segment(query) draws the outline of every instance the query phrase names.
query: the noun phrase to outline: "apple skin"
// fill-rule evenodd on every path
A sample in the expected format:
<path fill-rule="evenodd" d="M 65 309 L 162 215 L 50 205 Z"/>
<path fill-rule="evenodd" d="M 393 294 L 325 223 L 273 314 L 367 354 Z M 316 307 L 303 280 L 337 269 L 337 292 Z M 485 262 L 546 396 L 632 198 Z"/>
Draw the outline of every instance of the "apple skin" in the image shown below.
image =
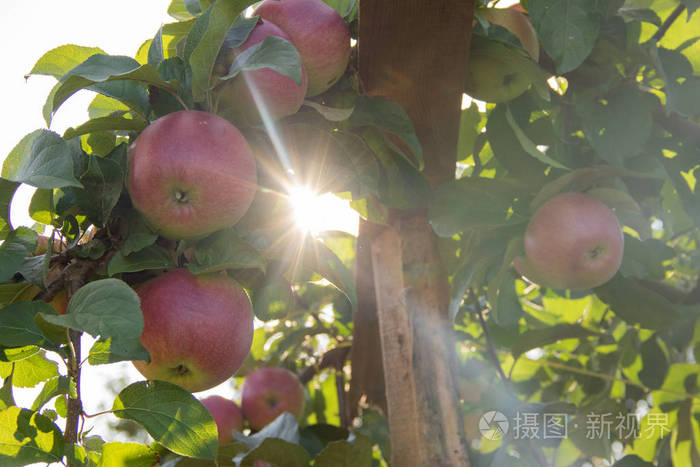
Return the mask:
<path fill-rule="evenodd" d="M 497 103 L 507 102 L 519 96 L 529 89 L 530 83 L 527 77 L 520 70 L 513 68 L 512 64 L 494 55 L 484 55 L 473 53 L 470 57 L 468 72 L 465 84 L 465 92 L 475 98 L 486 102 Z"/>
<path fill-rule="evenodd" d="M 251 71 L 244 71 L 234 78 L 225 83 L 217 94 L 219 101 L 219 107 L 227 118 L 230 114 L 230 118 L 234 121 L 249 125 L 259 124 L 262 120 L 260 106 L 253 95 L 257 95 L 269 117 L 274 120 L 296 113 L 302 105 L 307 89 L 307 78 L 306 73 L 302 64 L 302 83 L 298 86 L 294 80 L 271 69 L 267 68 Z M 270 21 L 261 20 L 253 29 L 245 42 L 239 47 L 235 49 L 224 50 L 222 66 L 226 74 L 236 55 L 261 42 L 269 35 L 281 37 L 291 42 L 290 37 Z M 255 88 L 256 92 L 251 92 L 251 88 Z"/>
<path fill-rule="evenodd" d="M 203 391 L 224 382 L 236 372 L 250 352 L 253 335 L 253 316 L 250 300 L 243 288 L 233 279 L 220 275 L 207 275 L 195 276 L 185 269 L 176 269 L 144 283 L 137 291 L 140 298 L 144 321 L 141 343 L 150 352 L 151 362 L 133 361 L 134 366 L 148 379 L 164 380 L 177 384 L 191 392 Z"/>
<path fill-rule="evenodd" d="M 243 415 L 241 410 L 237 404 L 229 399 L 218 395 L 213 395 L 199 400 L 210 412 L 217 426 L 219 440 L 219 444 L 225 444 L 234 441 L 232 430 L 243 431 Z"/>
<path fill-rule="evenodd" d="M 67 294 L 65 290 L 60 290 L 55 294 L 53 299 L 48 303 L 53 307 L 57 313 L 62 315 L 66 313 L 68 302 Z"/>
<path fill-rule="evenodd" d="M 211 113 L 190 110 L 175 112 L 164 116 L 151 123 L 136 139 L 128 151 L 128 171 L 127 188 L 134 206 L 160 235 L 172 239 L 196 238 L 233 225 L 244 215 L 254 198 L 257 179 L 256 164 L 250 146 L 237 128 L 226 120 Z"/>
<path fill-rule="evenodd" d="M 529 222 L 524 238 L 525 259 L 516 260 L 516 268 L 538 284 L 548 287 L 575 290 L 584 290 L 602 285 L 613 277 L 621 265 L 624 247 L 624 239 L 622 230 L 615 214 L 602 202 L 588 195 L 581 193 L 563 193 L 552 198 L 539 207 Z"/>
<path fill-rule="evenodd" d="M 340 79 L 348 65 L 350 54 L 350 31 L 343 18 L 332 8 L 319 0 L 267 0 L 255 9 L 254 14 L 272 22 L 278 26 L 289 36 L 299 52 L 308 76 L 308 85 L 307 96 L 313 96 L 323 93 Z"/>
<path fill-rule="evenodd" d="M 249 373 L 243 383 L 241 405 L 245 417 L 249 422 L 251 427 L 257 430 L 261 429 L 284 412 L 289 412 L 299 420 L 304 413 L 305 405 L 304 388 L 296 375 L 286 369 L 277 367 L 263 367 Z"/>

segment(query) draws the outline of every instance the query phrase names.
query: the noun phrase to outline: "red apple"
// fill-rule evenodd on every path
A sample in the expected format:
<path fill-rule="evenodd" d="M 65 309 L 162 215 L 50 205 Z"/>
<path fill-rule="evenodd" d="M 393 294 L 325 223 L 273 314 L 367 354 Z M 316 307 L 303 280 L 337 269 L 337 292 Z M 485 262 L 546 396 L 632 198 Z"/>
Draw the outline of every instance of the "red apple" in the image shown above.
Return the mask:
<path fill-rule="evenodd" d="M 292 79 L 268 68 L 251 71 L 244 71 L 234 78 L 225 83 L 217 94 L 219 101 L 219 109 L 234 120 L 247 124 L 258 124 L 264 115 L 274 120 L 296 113 L 302 105 L 307 89 L 307 76 L 302 64 L 302 81 L 299 85 Z M 225 50 L 223 56 L 223 70 L 227 72 L 236 55 L 261 42 L 269 35 L 281 37 L 291 42 L 290 38 L 277 26 L 269 21 L 261 20 L 254 28 L 245 42 L 238 48 Z"/>
<path fill-rule="evenodd" d="M 253 13 L 276 24 L 289 36 L 301 55 L 302 62 L 308 75 L 308 96 L 315 96 L 327 90 L 342 77 L 349 61 L 350 51 L 350 35 L 349 28 L 340 14 L 320 0 L 265 0 Z"/>
<path fill-rule="evenodd" d="M 275 367 L 263 367 L 248 374 L 243 384 L 241 405 L 244 415 L 254 429 L 259 430 L 272 421 L 284 412 L 289 412 L 298 419 L 303 415 L 305 407 L 304 389 L 298 378 L 291 372 L 283 368 Z"/>
<path fill-rule="evenodd" d="M 195 276 L 185 269 L 176 269 L 149 281 L 138 289 L 144 321 L 144 326 L 141 341 L 150 354 L 152 362 L 134 361 L 134 365 L 146 378 L 164 380 L 177 384 L 192 392 L 203 391 L 224 382 L 236 372 L 250 351 L 253 334 L 253 317 L 251 303 L 244 289 L 233 279 L 220 275 L 209 275 Z"/>
<path fill-rule="evenodd" d="M 623 234 L 616 216 L 604 203 L 590 196 L 580 193 L 565 193 L 556 196 L 543 204 L 531 218 L 524 237 L 525 259 L 516 260 L 516 268 L 532 280 L 544 286 L 575 290 L 582 290 L 599 286 L 611 279 L 619 269 L 622 259 L 624 244 Z"/>
<path fill-rule="evenodd" d="M 148 223 L 164 237 L 178 239 L 199 237 L 233 225 L 242 217 L 252 202 L 256 189 L 257 174 L 255 161 L 250 147 L 238 129 L 226 120 L 214 114 L 198 111 L 179 111 L 165 116 L 153 122 L 139 135 L 131 146 L 128 154 L 129 164 L 127 185 L 134 207 L 143 214 Z"/>
<path fill-rule="evenodd" d="M 210 412 L 217 426 L 219 441 L 220 444 L 225 444 L 234 441 L 233 430 L 242 431 L 243 427 L 243 415 L 238 405 L 231 400 L 218 395 L 213 395 L 199 400 Z"/>

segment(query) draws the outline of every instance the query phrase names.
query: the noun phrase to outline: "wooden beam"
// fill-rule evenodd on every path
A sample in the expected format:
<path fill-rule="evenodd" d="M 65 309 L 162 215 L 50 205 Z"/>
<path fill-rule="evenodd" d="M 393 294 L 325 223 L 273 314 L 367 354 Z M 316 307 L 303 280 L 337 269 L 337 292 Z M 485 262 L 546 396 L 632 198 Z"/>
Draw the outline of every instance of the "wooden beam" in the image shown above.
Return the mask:
<path fill-rule="evenodd" d="M 475 0 L 361 0 L 359 16 L 359 68 L 362 87 L 367 94 L 385 96 L 401 104 L 411 117 L 427 158 L 425 173 L 435 185 L 454 177 L 462 93 L 466 73 Z"/>
<path fill-rule="evenodd" d="M 379 323 L 382 358 L 387 392 L 387 405 L 392 449 L 391 465 L 409 467 L 427 465 L 420 462 L 424 457 L 421 449 L 422 445 L 417 417 L 418 411 L 415 376 L 413 370 L 413 326 L 406 307 L 403 272 L 403 266 L 401 262 L 401 238 L 396 230 L 388 228 L 376 238 L 371 247 L 372 262 L 374 270 L 383 272 L 374 276 Z"/>
<path fill-rule="evenodd" d="M 388 414 L 392 444 L 392 466 L 454 466 L 467 467 L 469 463 L 464 438 L 457 386 L 457 362 L 451 324 L 448 320 L 449 282 L 437 248 L 437 240 L 424 212 L 395 212 L 390 227 L 372 242 L 372 261 L 384 366 Z M 466 72 L 475 0 L 361 0 L 359 18 L 359 67 L 362 90 L 369 95 L 381 95 L 398 102 L 410 115 L 422 145 L 425 162 L 425 174 L 434 186 L 454 178 L 462 92 Z M 400 263 L 401 275 L 396 272 Z"/>

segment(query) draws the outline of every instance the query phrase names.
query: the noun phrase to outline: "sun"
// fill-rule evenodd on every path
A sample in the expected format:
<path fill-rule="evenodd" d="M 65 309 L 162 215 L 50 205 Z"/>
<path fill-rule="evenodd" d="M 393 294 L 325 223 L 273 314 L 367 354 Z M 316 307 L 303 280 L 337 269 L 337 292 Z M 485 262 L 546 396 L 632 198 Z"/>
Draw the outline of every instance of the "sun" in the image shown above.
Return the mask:
<path fill-rule="evenodd" d="M 295 221 L 298 228 L 315 236 L 324 231 L 333 230 L 341 230 L 357 236 L 359 216 L 350 206 L 349 201 L 340 198 L 330 193 L 320 195 L 315 193 L 307 187 L 295 186 L 289 190 L 289 199 L 293 209 Z"/>

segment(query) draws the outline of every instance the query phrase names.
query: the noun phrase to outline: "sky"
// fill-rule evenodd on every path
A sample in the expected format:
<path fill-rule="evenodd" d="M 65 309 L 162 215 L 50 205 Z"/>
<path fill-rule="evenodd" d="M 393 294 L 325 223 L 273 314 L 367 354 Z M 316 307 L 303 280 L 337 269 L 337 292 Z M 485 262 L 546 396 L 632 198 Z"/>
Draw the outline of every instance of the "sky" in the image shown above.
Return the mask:
<path fill-rule="evenodd" d="M 64 44 L 72 44 L 102 48 L 108 54 L 133 56 L 144 41 L 154 36 L 161 24 L 174 21 L 166 13 L 170 0 L 48 0 L 3 0 L 3 12 L 0 16 L 0 41 L 3 45 L 3 64 L 0 76 L 0 97 L 5 109 L 0 136 L 0 161 L 4 159 L 23 136 L 46 125 L 41 114 L 43 104 L 56 79 L 39 75 L 24 78 L 39 58 L 47 51 Z M 337 229 L 356 233 L 358 218 L 345 201 L 330 195 L 317 196 L 298 188 L 291 198 L 297 201 L 295 211 L 300 226 L 314 233 L 324 230 Z M 88 365 L 83 366 L 82 393 L 86 413 L 93 413 L 110 409 L 114 393 L 128 384 L 143 379 L 128 361 L 115 364 L 92 367 Z M 88 119 L 87 107 L 95 94 L 82 90 L 70 98 L 58 111 L 53 119 L 51 129 L 61 134 L 69 127 L 79 125 Z M 31 187 L 21 186 L 14 198 L 11 213 L 13 227 L 33 224 L 26 211 L 33 191 Z M 128 441 L 126 435 L 108 431 L 108 423 L 117 421 L 111 414 L 87 420 L 86 428 L 95 427 L 94 432 L 101 435 L 108 441 Z M 239 400 L 238 389 L 229 381 L 211 390 L 196 394 L 200 398 L 215 393 Z M 14 395 L 19 405 L 29 407 L 40 388 L 16 390 Z M 91 336 L 84 336 L 82 344 L 85 355 L 92 344 Z M 60 371 L 65 374 L 61 364 Z"/>

